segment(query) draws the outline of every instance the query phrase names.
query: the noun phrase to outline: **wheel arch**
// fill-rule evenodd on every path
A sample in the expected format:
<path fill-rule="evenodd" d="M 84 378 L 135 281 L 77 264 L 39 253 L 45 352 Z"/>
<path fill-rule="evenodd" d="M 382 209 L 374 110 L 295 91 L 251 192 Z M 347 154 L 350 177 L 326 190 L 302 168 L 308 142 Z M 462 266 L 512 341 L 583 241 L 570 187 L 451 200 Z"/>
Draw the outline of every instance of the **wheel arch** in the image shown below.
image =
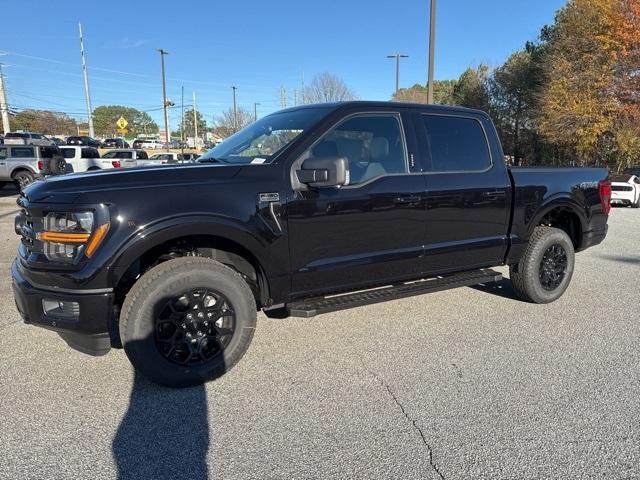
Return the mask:
<path fill-rule="evenodd" d="M 571 239 L 576 250 L 579 250 L 583 239 L 583 233 L 586 229 L 588 221 L 585 213 L 578 203 L 570 198 L 564 197 L 559 197 L 551 200 L 542 206 L 529 224 L 526 238 L 530 238 L 535 228 L 539 226 L 548 226 L 561 229 L 567 233 Z"/>
<path fill-rule="evenodd" d="M 247 232 L 238 231 L 215 224 L 200 224 L 187 222 L 163 228 L 157 228 L 152 232 L 138 236 L 125 244 L 119 251 L 110 269 L 109 283 L 113 285 L 117 296 L 125 295 L 140 275 L 150 268 L 164 261 L 181 256 L 200 256 L 212 258 L 235 269 L 244 276 L 254 293 L 258 307 L 268 305 L 271 298 L 267 263 L 264 256 L 255 253 L 261 250 L 259 242 L 249 236 Z"/>

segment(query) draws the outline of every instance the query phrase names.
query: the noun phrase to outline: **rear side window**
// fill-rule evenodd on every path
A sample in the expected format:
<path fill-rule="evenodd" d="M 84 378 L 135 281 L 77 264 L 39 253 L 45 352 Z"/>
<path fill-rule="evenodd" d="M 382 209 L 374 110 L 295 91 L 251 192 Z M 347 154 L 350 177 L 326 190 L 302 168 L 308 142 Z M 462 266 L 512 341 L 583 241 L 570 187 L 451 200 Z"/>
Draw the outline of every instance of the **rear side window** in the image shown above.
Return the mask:
<path fill-rule="evenodd" d="M 428 148 L 430 157 L 430 172 L 483 171 L 490 167 L 491 161 L 487 141 L 481 123 L 473 118 L 439 115 L 421 115 L 426 131 Z"/>
<path fill-rule="evenodd" d="M 7 157 L 7 148 L 5 147 L 0 147 L 0 159 L 3 159 Z"/>
<path fill-rule="evenodd" d="M 99 153 L 95 148 L 82 148 L 81 151 L 81 158 L 91 159 L 94 158 L 100 158 Z"/>
<path fill-rule="evenodd" d="M 62 154 L 62 156 L 66 159 L 70 159 L 74 158 L 75 154 L 75 150 L 72 148 L 61 148 L 60 150 Z"/>
<path fill-rule="evenodd" d="M 33 147 L 17 147 L 12 149 L 12 156 L 15 158 L 33 158 L 34 156 L 34 152 Z"/>
<path fill-rule="evenodd" d="M 28 138 L 28 134 L 15 132 L 10 132 L 5 135 L 5 138 Z"/>

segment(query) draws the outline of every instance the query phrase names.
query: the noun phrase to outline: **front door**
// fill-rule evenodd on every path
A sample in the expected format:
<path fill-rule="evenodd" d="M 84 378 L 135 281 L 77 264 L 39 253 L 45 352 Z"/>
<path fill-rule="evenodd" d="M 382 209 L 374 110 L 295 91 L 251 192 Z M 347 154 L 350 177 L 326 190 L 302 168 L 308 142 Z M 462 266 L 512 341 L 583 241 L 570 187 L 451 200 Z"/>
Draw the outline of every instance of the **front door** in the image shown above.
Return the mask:
<path fill-rule="evenodd" d="M 352 114 L 341 121 L 303 154 L 303 158 L 334 156 L 346 157 L 349 163 L 350 185 L 340 188 L 295 188 L 287 206 L 287 211 L 292 269 L 292 294 L 303 295 L 373 285 L 418 275 L 422 268 L 420 261 L 425 233 L 424 214 L 424 178 L 410 168 L 401 114 L 396 112 Z"/>
<path fill-rule="evenodd" d="M 489 143 L 486 131 L 491 128 L 491 138 L 496 138 L 492 126 L 486 117 L 463 113 L 457 114 L 415 113 L 413 117 L 424 166 L 427 195 L 425 253 L 429 273 L 442 273 L 459 270 L 498 265 L 503 261 L 507 246 L 511 193 L 511 185 L 499 145 Z"/>

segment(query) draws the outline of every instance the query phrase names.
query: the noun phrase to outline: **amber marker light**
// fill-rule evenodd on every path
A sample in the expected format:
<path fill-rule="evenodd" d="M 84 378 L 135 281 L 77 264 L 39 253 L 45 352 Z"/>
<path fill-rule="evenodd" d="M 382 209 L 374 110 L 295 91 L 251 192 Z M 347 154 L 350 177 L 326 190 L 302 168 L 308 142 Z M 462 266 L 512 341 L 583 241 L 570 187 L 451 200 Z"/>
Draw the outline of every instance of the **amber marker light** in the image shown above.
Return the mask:
<path fill-rule="evenodd" d="M 50 231 L 44 231 L 37 234 L 37 238 L 42 241 L 47 242 L 67 244 L 85 244 L 89 237 L 89 233 L 70 233 Z"/>
<path fill-rule="evenodd" d="M 103 240 L 107 233 L 111 224 L 107 223 L 101 225 L 96 229 L 88 243 L 85 252 L 86 256 L 90 258 L 94 254 L 96 250 Z"/>

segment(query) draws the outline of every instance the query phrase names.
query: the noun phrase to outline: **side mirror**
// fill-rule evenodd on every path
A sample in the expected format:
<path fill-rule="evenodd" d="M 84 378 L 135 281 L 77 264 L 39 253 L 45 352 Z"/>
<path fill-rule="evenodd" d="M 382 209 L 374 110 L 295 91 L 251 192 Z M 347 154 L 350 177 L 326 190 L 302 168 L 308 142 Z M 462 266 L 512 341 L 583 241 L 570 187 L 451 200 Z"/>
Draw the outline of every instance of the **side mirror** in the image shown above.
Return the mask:
<path fill-rule="evenodd" d="M 307 158 L 302 164 L 301 169 L 296 172 L 300 182 L 312 187 L 340 187 L 348 184 L 348 160 L 344 157 L 339 157 L 334 156 L 328 157 Z"/>

